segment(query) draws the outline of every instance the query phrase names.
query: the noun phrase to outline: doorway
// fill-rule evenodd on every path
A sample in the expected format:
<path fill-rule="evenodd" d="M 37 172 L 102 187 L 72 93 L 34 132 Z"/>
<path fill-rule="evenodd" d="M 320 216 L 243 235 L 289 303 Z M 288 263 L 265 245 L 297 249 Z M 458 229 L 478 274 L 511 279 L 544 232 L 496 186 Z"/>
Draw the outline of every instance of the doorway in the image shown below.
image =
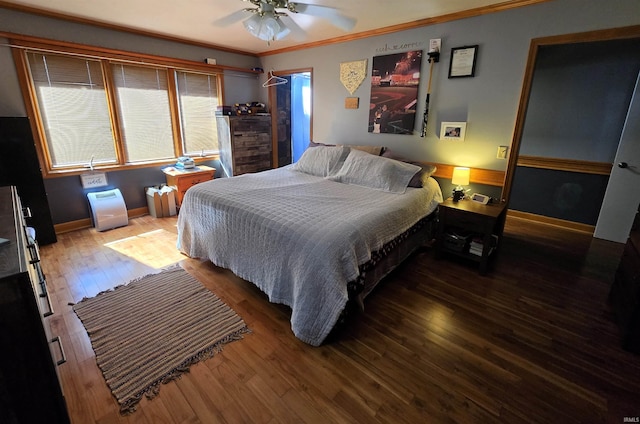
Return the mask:
<path fill-rule="evenodd" d="M 300 69 L 274 72 L 272 74 L 285 79 L 287 83 L 274 85 L 269 87 L 269 101 L 272 106 L 273 167 L 281 167 L 296 162 L 308 146 L 312 138 L 312 69 L 308 69 Z"/>
<path fill-rule="evenodd" d="M 513 212 L 531 214 L 533 218 L 576 228 L 592 231 L 603 205 L 604 191 L 615 181 L 608 176 L 613 175 L 612 165 L 633 90 L 638 66 L 637 58 L 630 54 L 640 43 L 640 31 L 637 26 L 610 30 L 550 37 L 532 40 L 504 187 L 503 194 Z M 587 51 L 580 63 L 547 70 L 546 88 L 549 98 L 545 99 L 540 87 L 540 66 L 556 53 L 558 62 L 568 60 L 566 54 L 576 50 Z M 619 63 L 630 77 L 629 83 L 620 90 L 619 76 L 615 72 L 608 76 L 604 70 L 613 62 Z M 590 77 L 601 87 L 587 85 L 585 90 L 567 90 L 577 80 L 588 79 L 591 72 L 596 74 L 602 71 L 603 75 Z M 572 209 L 577 214 L 588 215 L 584 220 L 555 215 L 561 209 L 568 213 Z M 609 153 L 603 154 L 603 140 L 611 137 Z M 631 50 L 620 48 L 618 53 L 612 53 L 614 46 L 632 44 Z M 619 217 L 621 213 L 635 214 L 637 206 L 627 211 L 617 211 Z M 539 209 L 532 211 L 521 208 L 525 201 L 528 207 Z M 564 119 L 558 119 L 564 109 Z M 531 139 L 537 139 L 537 144 L 531 144 Z M 574 118 L 576 125 L 571 125 Z"/>

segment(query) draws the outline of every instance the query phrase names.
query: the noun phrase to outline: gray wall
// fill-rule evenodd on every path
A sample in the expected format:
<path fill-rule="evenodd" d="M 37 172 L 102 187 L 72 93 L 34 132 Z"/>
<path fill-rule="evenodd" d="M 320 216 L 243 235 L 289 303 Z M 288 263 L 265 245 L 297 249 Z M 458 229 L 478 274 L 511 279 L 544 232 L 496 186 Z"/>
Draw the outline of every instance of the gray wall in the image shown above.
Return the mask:
<path fill-rule="evenodd" d="M 626 40 L 544 46 L 538 52 L 520 149 L 521 155 L 613 163 L 640 67 L 640 38 Z M 596 225 L 609 179 L 609 175 L 597 175 L 520 167 L 516 170 L 509 205 L 510 209 L 591 225 Z"/>
<path fill-rule="evenodd" d="M 313 67 L 313 139 L 318 142 L 386 145 L 415 159 L 505 171 L 508 161 L 496 159 L 497 147 L 511 143 L 530 42 L 534 38 L 640 24 L 639 4 L 637 0 L 556 0 L 531 6 L 339 44 L 262 57 L 262 65 L 265 70 L 280 70 Z M 411 50 L 418 48 L 428 50 L 429 39 L 441 38 L 443 47 L 440 62 L 434 65 L 427 138 L 419 137 L 420 126 L 417 122 L 415 136 L 367 133 L 371 78 L 367 78 L 353 96 L 360 97 L 360 108 L 356 110 L 344 109 L 344 98 L 350 96 L 339 80 L 339 67 L 341 62 L 368 59 L 369 76 L 373 56 Z M 451 48 L 479 44 L 475 78 L 447 79 Z M 439 141 L 440 125 L 442 121 L 467 121 L 467 134 L 464 142 Z M 422 118 L 428 75 L 428 63 L 423 57 L 422 76 L 418 106 L 418 117 Z"/>
<path fill-rule="evenodd" d="M 262 66 L 266 71 L 313 67 L 313 139 L 320 142 L 385 145 L 413 159 L 500 170 L 505 170 L 507 162 L 495 158 L 498 145 L 510 146 L 530 41 L 533 38 L 640 24 L 637 0 L 555 0 L 536 5 L 349 42 L 257 58 L 249 55 L 241 55 L 57 20 L 0 8 L 0 31 L 32 35 L 46 38 L 198 61 L 214 56 L 219 64 L 247 68 Z M 367 59 L 370 72 L 373 56 L 418 49 L 427 50 L 430 38 L 441 38 L 443 46 L 440 62 L 434 65 L 428 134 L 424 139 L 419 136 L 420 124 L 416 124 L 416 135 L 371 134 L 367 132 L 370 76 L 353 95 L 360 98 L 360 109 L 344 110 L 344 98 L 350 96 L 339 80 L 340 62 Z M 54 222 L 58 223 L 82 218 L 80 208 L 71 205 L 87 205 L 78 177 L 74 181 L 55 178 L 46 182 L 52 208 L 56 211 Z M 10 49 L 0 45 L 0 116 L 26 116 Z M 267 102 L 267 90 L 260 87 L 266 76 L 254 79 L 228 72 L 225 76 L 225 104 L 255 100 Z M 475 78 L 447 79 L 451 47 L 479 44 Z M 151 175 L 142 177 L 137 172 L 114 176 L 112 180 L 122 184 L 124 193 L 140 193 L 139 197 L 127 194 L 125 200 L 129 209 L 145 205 L 142 194 L 143 180 L 156 180 L 159 170 L 150 168 Z M 444 121 L 464 121 L 468 123 L 466 140 L 462 142 L 439 141 L 440 123 Z M 423 114 L 429 63 L 423 58 L 422 79 L 418 101 L 418 118 Z M 69 184 L 73 186 L 74 190 L 66 190 Z"/>
<path fill-rule="evenodd" d="M 55 40 L 68 41 L 76 43 L 201 62 L 208 57 L 217 58 L 217 64 L 249 69 L 260 65 L 258 58 L 252 55 L 244 55 L 167 41 L 80 24 L 61 21 L 0 8 L 0 31 L 35 36 Z M 79 176 L 49 178 L 45 181 L 53 222 L 57 224 L 88 218 L 90 213 L 86 194 L 88 190 L 83 189 Z M 143 187 L 166 182 L 160 166 L 133 170 L 107 172 L 108 186 L 99 190 L 116 187 L 120 189 L 128 209 L 140 208 L 147 205 Z M 19 86 L 17 75 L 7 38 L 0 38 L 0 100 L 0 116 L 26 116 L 26 110 Z M 257 100 L 260 94 L 257 76 L 230 70 L 224 72 L 224 83 L 225 103 L 230 104 Z M 215 167 L 216 162 L 206 163 Z"/>
<path fill-rule="evenodd" d="M 640 38 L 626 40 L 545 46 L 541 48 L 538 53 L 520 148 L 520 155 L 526 155 L 613 163 L 640 67 Z"/>

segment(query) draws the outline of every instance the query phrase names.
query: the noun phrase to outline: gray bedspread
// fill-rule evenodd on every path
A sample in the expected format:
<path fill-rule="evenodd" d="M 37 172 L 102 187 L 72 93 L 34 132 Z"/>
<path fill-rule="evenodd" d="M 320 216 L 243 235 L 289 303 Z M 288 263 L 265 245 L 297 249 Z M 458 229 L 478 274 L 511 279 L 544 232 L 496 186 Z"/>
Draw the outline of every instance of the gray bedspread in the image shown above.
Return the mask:
<path fill-rule="evenodd" d="M 196 185 L 187 191 L 179 212 L 178 225 L 178 248 L 190 257 L 208 259 L 218 266 L 230 269 L 238 276 L 251 282 L 267 294 L 271 302 L 288 305 L 292 309 L 291 326 L 296 338 L 315 346 L 320 345 L 333 328 L 348 300 L 347 283 L 358 276 L 358 266 L 368 261 L 374 252 L 416 223 L 435 209 L 443 197 L 435 180 L 431 179 L 428 188 L 408 188 L 405 194 L 393 194 L 358 186 L 340 183 L 298 172 L 286 167 L 264 172 L 214 180 Z"/>

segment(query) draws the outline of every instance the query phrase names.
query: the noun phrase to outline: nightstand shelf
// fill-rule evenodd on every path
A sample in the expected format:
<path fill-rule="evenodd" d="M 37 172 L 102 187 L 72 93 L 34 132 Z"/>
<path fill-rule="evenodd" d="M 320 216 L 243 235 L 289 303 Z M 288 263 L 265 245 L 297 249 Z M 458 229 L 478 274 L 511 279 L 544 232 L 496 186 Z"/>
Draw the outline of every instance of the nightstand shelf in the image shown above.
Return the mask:
<path fill-rule="evenodd" d="M 506 204 L 502 203 L 485 205 L 468 200 L 462 200 L 455 202 L 450 198 L 440 204 L 439 214 L 440 222 L 438 229 L 436 244 L 436 250 L 439 257 L 444 253 L 479 263 L 479 272 L 484 275 L 487 271 L 489 260 L 497 255 L 501 240 L 506 216 Z"/>

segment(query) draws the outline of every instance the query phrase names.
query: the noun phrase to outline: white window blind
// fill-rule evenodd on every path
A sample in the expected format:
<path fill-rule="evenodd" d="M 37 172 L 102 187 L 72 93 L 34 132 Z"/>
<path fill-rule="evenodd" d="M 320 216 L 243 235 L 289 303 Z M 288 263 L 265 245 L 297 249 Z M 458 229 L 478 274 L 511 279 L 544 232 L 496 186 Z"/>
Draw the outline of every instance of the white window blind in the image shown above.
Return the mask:
<path fill-rule="evenodd" d="M 166 159 L 175 157 L 168 91 L 167 74 L 166 69 L 134 66 L 121 64 L 112 64 L 113 77 L 117 92 L 117 98 L 127 162 L 136 162 Z"/>
<path fill-rule="evenodd" d="M 38 123 L 38 138 L 45 158 L 46 172 L 60 173 L 84 171 L 91 162 L 95 167 L 115 168 L 128 165 L 143 166 L 172 162 L 177 157 L 185 155 L 211 156 L 218 153 L 218 147 L 215 112 L 219 103 L 220 75 L 199 70 L 199 64 L 192 69 L 183 63 L 176 73 L 173 63 L 160 59 L 143 63 L 109 56 L 103 57 L 102 52 L 80 54 L 76 52 L 53 52 L 49 46 L 43 46 L 41 50 L 26 48 L 20 56 L 18 68 L 27 70 L 28 89 L 35 94 L 33 116 Z"/>
<path fill-rule="evenodd" d="M 27 56 L 32 79 L 38 100 L 38 104 L 46 135 L 46 141 L 52 168 L 87 166 L 93 157 L 93 163 L 115 163 L 117 159 L 100 61 L 84 58 L 29 52 Z"/>
<path fill-rule="evenodd" d="M 217 77 L 213 75 L 200 74 L 191 72 L 178 71 L 176 74 L 180 116 L 180 120 L 183 138 L 183 151 L 189 155 L 214 153 L 218 151 L 218 143 L 215 113 L 218 103 Z"/>

